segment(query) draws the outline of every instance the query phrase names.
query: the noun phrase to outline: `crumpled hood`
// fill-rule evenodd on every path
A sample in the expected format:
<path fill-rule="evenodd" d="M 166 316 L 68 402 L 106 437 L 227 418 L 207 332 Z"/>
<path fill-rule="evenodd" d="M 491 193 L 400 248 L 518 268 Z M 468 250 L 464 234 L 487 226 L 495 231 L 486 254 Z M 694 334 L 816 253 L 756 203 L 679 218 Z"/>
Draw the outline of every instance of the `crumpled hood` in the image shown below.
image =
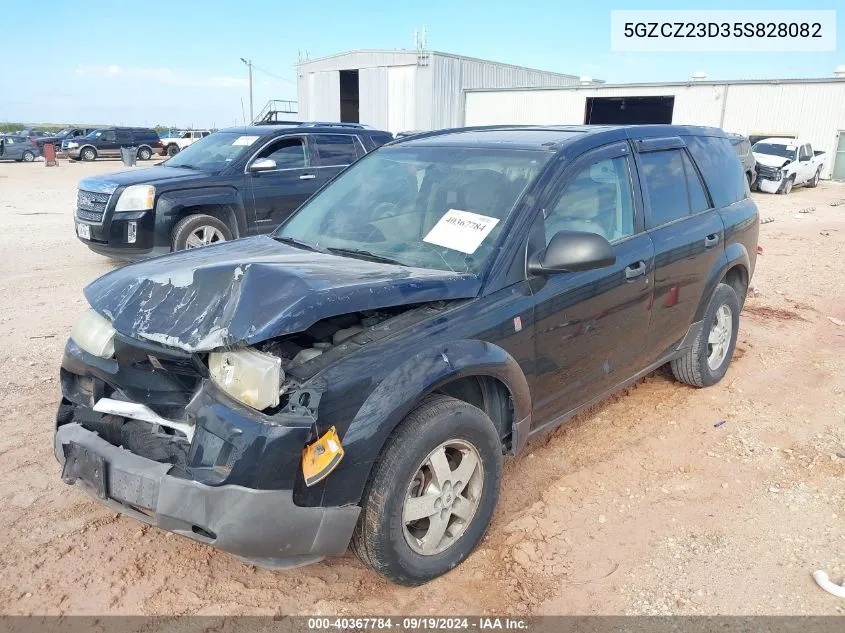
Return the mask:
<path fill-rule="evenodd" d="M 96 311 L 110 319 L 116 331 L 124 335 L 190 351 L 207 351 L 221 347 L 251 344 L 282 335 L 303 331 L 319 320 L 341 314 L 416 303 L 475 297 L 480 290 L 481 280 L 477 275 L 397 266 L 308 251 L 279 243 L 266 235 L 177 253 L 126 266 L 100 277 L 85 288 L 85 296 Z"/>
<path fill-rule="evenodd" d="M 781 168 L 791 160 L 780 156 L 757 153 L 752 153 L 757 163 L 763 165 L 770 167 Z"/>

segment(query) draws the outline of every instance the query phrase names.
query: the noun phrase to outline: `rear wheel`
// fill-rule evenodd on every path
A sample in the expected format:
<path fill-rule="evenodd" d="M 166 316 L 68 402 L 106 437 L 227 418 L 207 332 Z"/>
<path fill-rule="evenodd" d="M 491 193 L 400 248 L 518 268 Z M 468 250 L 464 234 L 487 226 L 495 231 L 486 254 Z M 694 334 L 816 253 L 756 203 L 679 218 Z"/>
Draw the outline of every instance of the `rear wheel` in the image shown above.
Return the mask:
<path fill-rule="evenodd" d="M 734 351 L 739 325 L 740 300 L 732 287 L 724 283 L 719 283 L 702 321 L 702 327 L 693 344 L 683 355 L 670 363 L 671 369 L 676 379 L 687 384 L 698 387 L 710 386 L 721 380 L 727 370 Z"/>
<path fill-rule="evenodd" d="M 202 214 L 189 216 L 179 221 L 173 229 L 172 238 L 172 247 L 174 251 L 204 246 L 231 240 L 233 236 L 231 230 L 224 222 L 212 216 Z"/>
<path fill-rule="evenodd" d="M 29 150 L 25 150 L 22 156 L 22 160 L 25 162 L 33 162 L 35 157 L 34 153 Z"/>
<path fill-rule="evenodd" d="M 820 179 L 820 174 L 821 168 L 819 168 L 815 173 L 812 179 L 807 183 L 807 187 L 813 188 L 817 187 L 818 184 Z"/>
<path fill-rule="evenodd" d="M 502 447 L 495 425 L 483 411 L 462 401 L 441 394 L 428 398 L 406 417 L 388 441 L 374 469 L 364 495 L 361 514 L 352 539 L 352 549 L 362 562 L 395 583 L 408 586 L 418 585 L 444 574 L 463 561 L 474 549 L 487 531 L 499 493 L 502 463 Z"/>
<path fill-rule="evenodd" d="M 137 159 L 146 161 L 150 159 L 152 155 L 152 151 L 146 147 L 141 147 L 137 153 Z"/>
<path fill-rule="evenodd" d="M 92 147 L 86 147 L 80 152 L 80 156 L 81 160 L 86 161 L 92 161 L 97 158 L 97 154 L 96 150 Z"/>

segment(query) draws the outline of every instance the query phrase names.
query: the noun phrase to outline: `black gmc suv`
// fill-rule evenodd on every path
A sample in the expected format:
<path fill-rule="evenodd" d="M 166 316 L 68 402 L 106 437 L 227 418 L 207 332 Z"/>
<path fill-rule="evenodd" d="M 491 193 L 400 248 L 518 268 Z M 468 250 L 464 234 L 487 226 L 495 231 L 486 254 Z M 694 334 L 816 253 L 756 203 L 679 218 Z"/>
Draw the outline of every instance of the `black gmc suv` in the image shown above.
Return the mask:
<path fill-rule="evenodd" d="M 82 180 L 79 184 L 76 214 L 76 236 L 95 252 L 119 259 L 135 259 L 230 240 L 234 238 L 270 232 L 316 191 L 354 161 L 392 138 L 389 133 L 352 124 L 301 123 L 288 125 L 259 126 L 225 129 L 198 140 L 162 164 L 149 169 L 119 172 Z"/>
<path fill-rule="evenodd" d="M 397 584 L 420 584 L 452 569 L 471 553 L 488 528 L 498 497 L 504 454 L 518 454 L 529 440 L 668 362 L 677 380 L 700 388 L 715 384 L 727 373 L 737 338 L 740 312 L 755 265 L 759 217 L 739 161 L 723 131 L 710 128 L 651 125 L 496 128 L 473 128 L 421 134 L 385 145 L 348 168 L 272 233 L 161 257 L 114 270 L 84 289 L 91 308 L 74 326 L 64 352 L 54 446 L 65 482 L 74 483 L 117 511 L 265 566 L 290 566 L 344 553 L 349 543 L 362 561 Z"/>
<path fill-rule="evenodd" d="M 121 147 L 137 147 L 137 158 L 141 160 L 149 160 L 153 155 L 161 152 L 163 145 L 157 133 L 151 128 L 117 127 L 96 129 L 84 136 L 73 138 L 64 138 L 61 143 L 61 151 L 71 158 L 86 161 L 92 161 L 100 158 L 121 156 Z"/>

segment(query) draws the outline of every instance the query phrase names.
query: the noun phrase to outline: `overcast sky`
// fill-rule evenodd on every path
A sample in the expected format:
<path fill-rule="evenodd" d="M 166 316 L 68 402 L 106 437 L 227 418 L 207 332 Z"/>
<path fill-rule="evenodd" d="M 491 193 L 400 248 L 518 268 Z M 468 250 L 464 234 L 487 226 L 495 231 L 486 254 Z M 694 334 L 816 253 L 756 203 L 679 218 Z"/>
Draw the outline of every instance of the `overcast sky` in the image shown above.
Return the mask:
<path fill-rule="evenodd" d="M 224 126 L 240 123 L 248 106 L 247 70 L 239 57 L 251 58 L 255 65 L 254 86 L 256 114 L 269 98 L 296 100 L 295 65 L 300 53 L 317 57 L 353 49 L 382 48 L 413 48 L 413 30 L 426 25 L 431 49 L 618 82 L 686 81 L 693 71 L 705 71 L 711 79 L 830 77 L 836 65 L 845 64 L 845 10 L 838 18 L 838 52 L 810 53 L 610 53 L 610 8 L 625 8 L 625 3 L 598 0 L 591 2 L 438 0 L 386 2 L 379 0 L 288 2 L 283 0 L 181 1 L 168 3 L 47 0 L 32 1 L 4 0 L 0 19 L 3 35 L 0 56 L 0 121 L 102 123 L 135 125 Z M 819 0 L 804 8 L 790 1 L 744 2 L 742 9 L 841 9 L 843 3 Z M 687 6 L 680 2 L 642 2 L 626 8 L 678 9 Z M 739 8 L 735 2 L 714 1 L 688 4 L 695 9 Z"/>

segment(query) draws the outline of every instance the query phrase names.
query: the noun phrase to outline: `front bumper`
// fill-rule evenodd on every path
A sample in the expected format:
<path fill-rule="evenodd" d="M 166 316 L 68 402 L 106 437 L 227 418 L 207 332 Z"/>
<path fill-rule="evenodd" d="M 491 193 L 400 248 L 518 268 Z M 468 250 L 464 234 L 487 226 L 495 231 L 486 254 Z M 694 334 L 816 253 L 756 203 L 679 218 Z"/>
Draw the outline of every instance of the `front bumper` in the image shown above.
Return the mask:
<path fill-rule="evenodd" d="M 214 487 L 168 475 L 171 465 L 152 461 L 110 444 L 93 432 L 73 423 L 59 427 L 55 436 L 55 456 L 64 467 L 67 448 L 72 442 L 104 460 L 106 498 L 101 498 L 94 484 L 77 476 L 72 467 L 65 469 L 67 482 L 77 484 L 89 494 L 113 509 L 144 522 L 226 551 L 249 563 L 272 568 L 290 567 L 318 561 L 327 555 L 340 555 L 345 551 L 360 511 L 358 506 L 331 507 L 301 507 L 294 504 L 291 490 L 258 490 L 235 486 Z"/>
<path fill-rule="evenodd" d="M 69 340 L 62 363 L 61 382 L 63 399 L 58 415 L 53 451 L 63 467 L 63 480 L 78 485 L 106 505 L 133 518 L 220 549 L 250 563 L 275 569 L 306 564 L 346 550 L 361 508 L 357 505 L 323 506 L 298 505 L 297 491 L 302 477 L 299 466 L 302 450 L 311 434 L 311 417 L 270 418 L 235 402 L 209 382 L 201 379 L 192 388 L 189 357 L 116 337 L 114 359 L 95 358 Z M 181 413 L 183 421 L 194 424 L 193 439 L 179 441 L 146 422 L 95 412 L 95 403 L 106 397 L 145 403 L 165 418 L 174 419 Z"/>
<path fill-rule="evenodd" d="M 72 159 L 79 159 L 80 155 L 80 149 L 82 149 L 78 147 L 76 148 L 58 148 L 57 152 L 65 155 Z"/>
<path fill-rule="evenodd" d="M 757 178 L 756 184 L 757 188 L 761 191 L 768 193 L 777 193 L 781 186 L 784 180 L 770 180 L 763 178 Z"/>

